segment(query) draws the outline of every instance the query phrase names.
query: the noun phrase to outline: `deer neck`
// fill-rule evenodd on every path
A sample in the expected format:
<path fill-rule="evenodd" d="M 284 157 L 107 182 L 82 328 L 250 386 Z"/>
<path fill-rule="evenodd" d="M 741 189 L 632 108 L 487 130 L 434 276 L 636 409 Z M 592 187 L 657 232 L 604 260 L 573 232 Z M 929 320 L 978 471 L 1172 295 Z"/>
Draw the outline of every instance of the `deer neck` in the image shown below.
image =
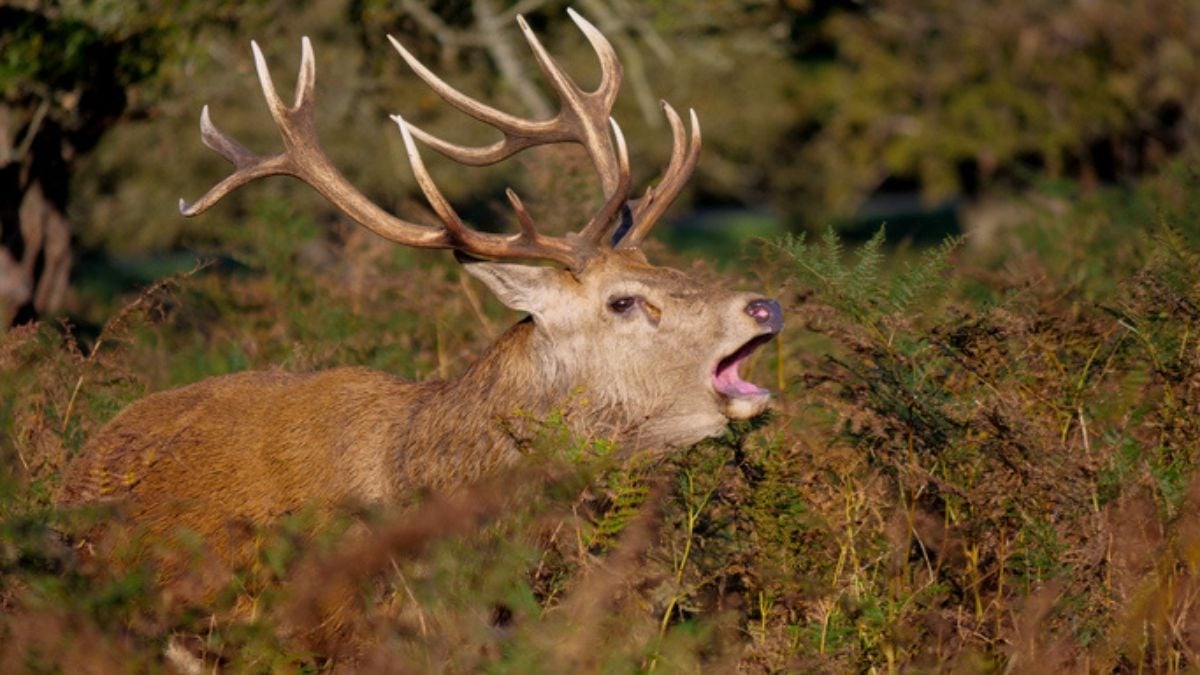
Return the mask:
<path fill-rule="evenodd" d="M 395 420 L 406 427 L 407 433 L 397 435 L 405 441 L 396 454 L 396 488 L 401 495 L 413 488 L 443 489 L 467 483 L 516 460 L 528 449 L 539 422 L 564 401 L 569 393 L 550 354 L 546 337 L 537 330 L 530 319 L 513 326 L 497 339 L 485 354 L 456 378 L 419 384 L 420 395 L 407 420 Z"/>
<path fill-rule="evenodd" d="M 537 329 L 532 319 L 528 318 L 514 325 L 498 338 L 481 358 L 472 364 L 458 377 L 447 381 L 438 389 L 439 406 L 463 406 L 481 412 L 476 417 L 482 422 L 499 418 L 543 416 L 560 404 L 567 393 L 561 370 L 555 361 L 549 338 Z"/>

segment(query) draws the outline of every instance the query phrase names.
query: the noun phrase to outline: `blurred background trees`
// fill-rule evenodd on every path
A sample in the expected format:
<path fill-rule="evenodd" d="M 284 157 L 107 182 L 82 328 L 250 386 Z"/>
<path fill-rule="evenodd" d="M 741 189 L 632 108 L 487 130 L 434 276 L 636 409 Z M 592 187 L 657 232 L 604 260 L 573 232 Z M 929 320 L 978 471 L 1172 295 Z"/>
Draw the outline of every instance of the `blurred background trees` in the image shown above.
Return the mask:
<path fill-rule="evenodd" d="M 626 66 L 626 85 L 616 111 L 631 143 L 636 181 L 652 181 L 670 148 L 657 100 L 699 111 L 707 148 L 691 193 L 678 208 L 676 239 L 717 220 L 732 239 L 754 232 L 904 224 L 919 240 L 922 228 L 967 230 L 980 242 L 1002 231 L 1006 214 L 1049 180 L 1069 191 L 1129 180 L 1196 146 L 1200 112 L 1200 3 L 1165 0 L 1039 2 L 790 0 L 778 2 L 580 0 L 575 6 L 610 35 Z M 246 42 L 259 40 L 279 83 L 292 81 L 301 34 L 314 37 L 318 64 L 318 122 L 334 161 L 375 200 L 418 218 L 420 210 L 396 132 L 385 113 L 400 112 L 431 131 L 466 143 L 487 141 L 490 131 L 452 111 L 408 72 L 383 38 L 392 32 L 455 85 L 513 112 L 548 116 L 552 106 L 512 18 L 524 13 L 548 45 L 586 84 L 597 71 L 592 54 L 566 16 L 564 2 L 548 0 L 322 0 L 243 3 L 79 0 L 18 2 L 0 9 L 0 322 L 20 321 L 61 310 L 86 315 L 86 300 L 67 291 L 108 279 L 120 284 L 146 281 L 172 268 L 171 251 L 229 252 L 239 242 L 238 214 L 275 198 L 327 225 L 340 221 L 318 198 L 287 180 L 259 185 L 202 223 L 185 221 L 174 212 L 179 196 L 193 197 L 224 173 L 223 162 L 201 146 L 195 126 L 200 107 L 208 102 L 217 123 L 262 152 L 279 143 L 260 100 Z M 538 209 L 538 194 L 570 192 L 582 200 L 598 198 L 585 162 L 566 171 L 542 169 L 536 152 L 532 158 L 485 171 L 433 166 L 450 197 L 481 227 L 505 227 L 493 204 L 513 182 Z M 543 218 L 571 229 L 573 214 L 545 200 Z"/>
<path fill-rule="evenodd" d="M 836 13 L 820 26 L 834 52 L 807 72 L 808 95 L 816 99 L 802 121 L 807 132 L 797 138 L 795 164 L 810 170 L 781 171 L 774 192 L 799 193 L 825 213 L 848 214 L 878 191 L 917 189 L 927 202 L 965 198 L 969 207 L 1000 192 L 1025 189 L 1044 179 L 1067 179 L 1086 189 L 1142 175 L 1196 140 L 1200 110 L 1200 62 L 1197 56 L 1200 3 L 1168 1 L 980 2 L 887 0 L 862 4 L 861 11 Z M 790 211 L 806 221 L 812 210 Z"/>
<path fill-rule="evenodd" d="M 167 2 L 140 0 L 136 2 L 19 2 L 0 7 L 0 176 L 0 323 L 23 322 L 60 309 L 66 296 L 73 255 L 70 244 L 73 233 L 87 230 L 89 217 L 85 206 L 71 200 L 72 177 L 81 158 L 92 151 L 110 129 L 121 123 L 154 118 L 158 114 L 157 101 L 169 97 L 177 63 L 193 45 L 192 40 L 207 25 L 235 20 L 248 13 L 227 2 Z M 74 224 L 64 215 L 70 205 L 80 214 Z"/>

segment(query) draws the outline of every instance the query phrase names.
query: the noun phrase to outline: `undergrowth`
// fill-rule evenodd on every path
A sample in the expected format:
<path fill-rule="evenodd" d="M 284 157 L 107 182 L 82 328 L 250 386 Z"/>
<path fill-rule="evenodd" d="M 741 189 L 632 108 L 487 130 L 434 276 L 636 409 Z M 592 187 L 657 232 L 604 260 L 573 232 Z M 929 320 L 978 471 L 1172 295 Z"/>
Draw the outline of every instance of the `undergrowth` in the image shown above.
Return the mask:
<path fill-rule="evenodd" d="M 204 593 L 203 542 L 195 542 L 196 575 L 164 588 L 138 556 L 137 539 L 106 509 L 60 512 L 51 503 L 63 466 L 120 407 L 148 393 L 230 370 L 275 367 L 301 371 L 347 364 L 371 365 L 415 379 L 456 373 L 511 320 L 437 256 L 398 250 L 350 227 L 326 233 L 274 205 L 252 215 L 222 261 L 161 281 L 103 313 L 102 327 L 88 332 L 64 322 L 18 327 L 0 339 L 0 671 L 159 671 L 174 663 L 207 670 L 513 671 L 1012 672 L 1183 672 L 1199 667 L 1200 484 L 1195 469 L 1200 438 L 1200 252 L 1193 215 L 1200 193 L 1169 172 L 1134 189 L 1083 197 L 1012 232 L 1006 255 L 954 241 L 922 252 L 887 248 L 883 232 L 851 252 L 833 235 L 777 241 L 751 254 L 759 289 L 785 300 L 788 327 L 777 347 L 761 351 L 750 378 L 783 384 L 773 413 L 684 451 L 629 457 L 604 441 L 574 439 L 552 418 L 528 462 L 453 495 L 431 495 L 413 506 L 341 514 L 331 523 L 302 512 L 262 533 L 259 559 L 214 593 Z M 100 524 L 110 532 L 96 551 L 74 549 L 71 534 Z"/>

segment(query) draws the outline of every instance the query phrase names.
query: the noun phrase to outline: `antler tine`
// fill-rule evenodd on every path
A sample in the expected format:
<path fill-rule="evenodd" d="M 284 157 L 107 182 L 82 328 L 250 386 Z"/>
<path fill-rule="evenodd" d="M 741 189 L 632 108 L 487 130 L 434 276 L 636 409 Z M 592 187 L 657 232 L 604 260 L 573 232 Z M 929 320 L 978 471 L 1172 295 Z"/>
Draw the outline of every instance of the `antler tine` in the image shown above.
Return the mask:
<path fill-rule="evenodd" d="M 194 216 L 205 211 L 231 191 L 250 181 L 269 175 L 296 175 L 295 168 L 287 152 L 265 158 L 259 157 L 234 139 L 216 128 L 211 121 L 209 109 L 205 104 L 201 114 L 201 137 L 204 144 L 234 164 L 236 171 L 215 186 L 199 200 L 192 204 L 180 199 L 180 211 L 183 216 Z M 288 135 L 290 111 L 279 97 L 261 50 L 255 41 L 250 42 L 261 87 L 271 115 L 284 135 Z M 297 81 L 293 111 L 310 107 L 315 78 L 314 58 L 310 41 L 306 36 L 302 38 L 302 58 Z"/>
<path fill-rule="evenodd" d="M 596 97 L 605 102 L 606 107 L 610 110 L 619 92 L 623 76 L 623 69 L 615 50 L 606 37 L 591 23 L 571 8 L 567 8 L 567 13 L 588 40 L 601 62 L 601 81 L 597 88 L 591 95 Z"/>
<path fill-rule="evenodd" d="M 502 140 L 488 146 L 477 148 L 450 143 L 428 133 L 413 125 L 408 125 L 412 134 L 433 149 L 454 160 L 470 166 L 485 166 L 499 162 L 524 149 L 548 141 L 538 140 L 552 135 L 557 143 L 572 140 L 560 132 L 556 120 L 534 121 L 523 119 L 497 109 L 464 94 L 447 83 L 426 67 L 392 36 L 388 34 L 387 38 L 413 71 L 444 100 L 457 109 L 500 130 L 505 135 Z"/>
<path fill-rule="evenodd" d="M 264 56 L 257 42 L 252 39 L 251 46 L 257 74 L 263 94 L 271 114 L 277 125 L 281 127 L 286 125 L 288 114 L 288 109 L 279 97 Z M 299 73 L 299 81 L 304 83 L 304 73 L 309 70 L 315 77 L 315 68 L 303 62 L 314 58 L 306 35 L 302 39 L 302 63 Z M 312 92 L 311 86 L 302 87 L 297 86 L 297 103 L 299 103 L 299 96 L 306 91 Z"/>
<path fill-rule="evenodd" d="M 392 118 L 399 126 L 414 175 L 421 189 L 431 206 L 446 226 L 446 230 L 455 248 L 474 255 L 496 258 L 524 258 L 553 260 L 574 269 L 581 267 L 584 259 L 582 249 L 565 240 L 541 236 L 534 227 L 532 221 L 520 200 L 511 190 L 506 191 L 521 223 L 521 233 L 512 235 L 501 235 L 476 231 L 466 226 L 437 187 L 426 168 L 415 143 L 409 126 L 402 117 L 393 114 Z"/>
<path fill-rule="evenodd" d="M 691 132 L 690 142 L 686 141 L 682 121 L 677 113 L 667 102 L 663 101 L 662 106 L 672 131 L 673 141 L 672 156 L 662 179 L 657 186 L 649 188 L 634 209 L 634 225 L 618 246 L 622 248 L 638 247 L 659 219 L 678 195 L 696 168 L 701 148 L 701 133 L 698 118 L 694 110 L 688 109 Z"/>
<path fill-rule="evenodd" d="M 213 125 L 206 105 L 201 113 L 201 135 L 204 143 L 234 164 L 235 170 L 193 203 L 180 199 L 180 212 L 186 216 L 194 216 L 204 212 L 236 188 L 259 178 L 272 175 L 291 175 L 307 183 L 348 216 L 383 237 L 401 244 L 424 248 L 452 248 L 453 244 L 447 230 L 408 222 L 386 212 L 353 187 L 330 162 L 320 146 L 314 122 L 315 60 L 310 42 L 306 36 L 302 41 L 302 56 L 293 106 L 289 107 L 281 100 L 275 88 L 265 59 L 257 43 L 251 43 L 260 84 L 271 115 L 280 133 L 284 147 L 283 152 L 265 158 L 257 155 Z"/>
<path fill-rule="evenodd" d="M 533 239 L 540 237 L 531 216 L 525 208 L 522 201 L 513 189 L 507 188 L 505 193 L 518 218 L 519 225 L 526 237 Z"/>
<path fill-rule="evenodd" d="M 427 170 L 417 150 L 408 126 L 403 118 L 397 114 L 390 117 L 398 124 L 413 173 L 428 202 L 445 225 L 451 236 L 457 241 L 461 241 L 467 234 L 468 230 L 456 212 L 437 187 Z"/>
<path fill-rule="evenodd" d="M 211 121 L 208 105 L 202 107 L 200 125 L 202 142 L 234 165 L 236 171 L 215 185 L 199 199 L 191 203 L 182 198 L 179 201 L 179 210 L 182 215 L 190 217 L 204 212 L 230 192 L 244 184 L 263 176 L 287 173 L 286 166 L 286 158 L 281 155 L 265 158 L 259 157 L 236 140 L 217 129 Z"/>
<path fill-rule="evenodd" d="M 619 181 L 619 158 L 615 157 L 606 126 L 622 77 L 622 70 L 613 47 L 596 28 L 575 12 L 569 11 L 570 15 L 593 47 L 601 64 L 602 74 L 601 83 L 594 92 L 585 92 L 568 76 L 547 51 L 522 17 L 517 20 L 541 70 L 563 102 L 563 107 L 555 117 L 548 120 L 525 120 L 491 107 L 458 91 L 423 65 L 391 35 L 388 39 L 413 71 L 440 96 L 457 109 L 498 129 L 505 137 L 489 146 L 473 147 L 451 143 L 410 125 L 411 134 L 433 149 L 458 162 L 474 166 L 488 165 L 503 160 L 529 147 L 553 143 L 576 142 L 584 146 L 599 173 L 604 193 L 610 197 Z"/>
<path fill-rule="evenodd" d="M 298 71 L 294 97 L 293 109 L 298 110 L 302 107 L 309 107 L 313 103 L 315 88 L 315 58 L 311 42 L 307 36 L 302 36 L 301 41 L 302 52 L 301 65 Z M 256 53 L 258 53 L 257 45 L 252 40 L 252 45 Z M 265 60 L 261 72 L 266 72 Z"/>
<path fill-rule="evenodd" d="M 584 33 L 601 61 L 602 79 L 600 87 L 594 92 L 584 92 L 548 52 L 522 16 L 517 17 L 518 24 L 541 70 L 564 103 L 556 119 L 570 134 L 570 138 L 584 146 L 600 176 L 605 196 L 612 196 L 619 181 L 619 159 L 615 156 L 606 123 L 615 100 L 615 87 L 619 88 L 623 72 L 612 46 L 596 28 L 576 13 L 572 12 L 571 17 Z"/>
<path fill-rule="evenodd" d="M 618 164 L 618 182 L 602 207 L 592 218 L 584 229 L 580 232 L 580 237 L 597 245 L 601 244 L 613 221 L 618 212 L 627 202 L 631 187 L 631 175 L 628 152 L 625 139 L 621 130 L 615 119 L 609 119 L 616 140 Z"/>

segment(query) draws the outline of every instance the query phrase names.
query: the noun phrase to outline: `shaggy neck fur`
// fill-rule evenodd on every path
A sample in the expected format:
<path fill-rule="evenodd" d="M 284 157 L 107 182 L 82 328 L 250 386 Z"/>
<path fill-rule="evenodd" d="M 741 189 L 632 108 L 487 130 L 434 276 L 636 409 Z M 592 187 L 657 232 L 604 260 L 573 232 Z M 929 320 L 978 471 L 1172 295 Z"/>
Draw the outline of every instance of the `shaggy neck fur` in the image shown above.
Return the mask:
<path fill-rule="evenodd" d="M 518 459 L 537 433 L 539 424 L 551 413 L 561 413 L 571 432 L 580 437 L 601 437 L 616 440 L 628 449 L 690 444 L 720 431 L 727 421 L 720 415 L 694 413 L 695 406 L 653 386 L 661 378 L 648 373 L 642 378 L 627 372 L 625 378 L 646 380 L 628 390 L 612 390 L 613 381 L 588 377 L 569 345 L 557 345 L 528 318 L 503 333 L 488 352 L 456 379 L 420 383 L 421 393 L 406 418 L 394 420 L 396 425 L 408 428 L 395 436 L 404 440 L 395 450 L 392 465 L 398 469 L 393 486 L 397 495 L 412 494 L 414 488 L 448 489 L 468 483 Z"/>
<path fill-rule="evenodd" d="M 562 374 L 545 343 L 549 341 L 536 328 L 531 320 L 525 320 L 512 327 L 496 341 L 486 354 L 455 379 L 418 384 L 422 395 L 415 401 L 407 419 L 395 420 L 397 426 L 406 427 L 405 432 L 395 434 L 404 441 L 396 450 L 393 463 L 398 469 L 395 488 L 398 494 L 410 494 L 413 487 L 447 489 L 468 483 L 518 458 L 533 422 L 542 419 L 566 398 L 568 390 L 560 380 Z"/>

